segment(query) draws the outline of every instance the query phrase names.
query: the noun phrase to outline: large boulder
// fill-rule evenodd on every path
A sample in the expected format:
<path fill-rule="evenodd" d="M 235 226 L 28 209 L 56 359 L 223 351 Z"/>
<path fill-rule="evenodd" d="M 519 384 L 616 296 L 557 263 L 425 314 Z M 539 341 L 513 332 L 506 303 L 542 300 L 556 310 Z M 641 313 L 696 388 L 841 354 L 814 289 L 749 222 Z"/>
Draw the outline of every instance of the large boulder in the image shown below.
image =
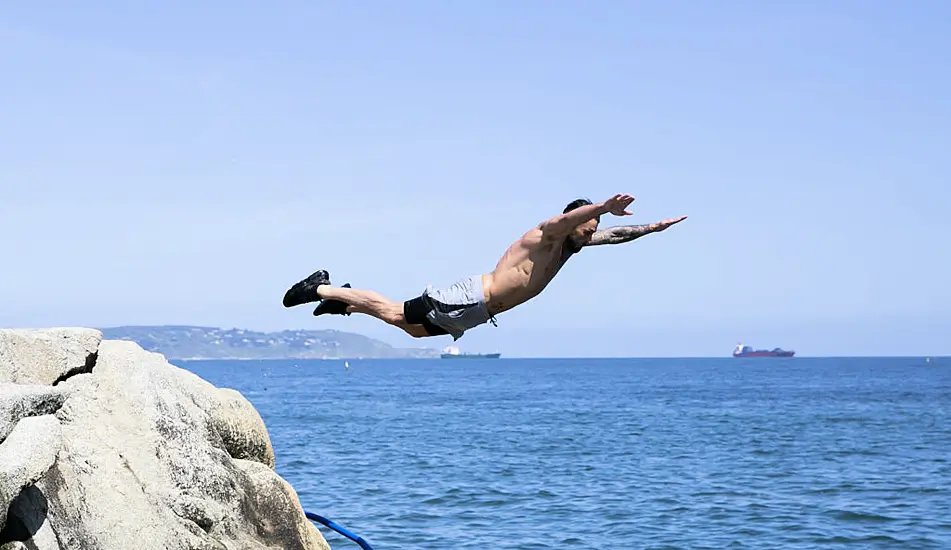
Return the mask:
<path fill-rule="evenodd" d="M 239 392 L 215 387 L 194 374 L 169 364 L 162 355 L 148 352 L 130 341 L 98 341 L 92 365 L 52 379 L 58 386 L 43 400 L 37 388 L 6 392 L 24 404 L 5 416 L 17 419 L 36 435 L 27 446 L 17 424 L 0 447 L 0 456 L 28 456 L 13 469 L 0 460 L 0 506 L 9 501 L 9 513 L 0 535 L 0 549 L 193 549 L 223 550 L 242 549 L 330 549 L 322 535 L 306 518 L 294 488 L 274 472 L 274 455 L 266 428 L 253 406 Z M 0 351 L 11 336 L 17 341 L 17 357 L 64 357 L 65 351 L 31 352 L 22 348 L 23 337 L 15 331 L 0 335 Z M 33 380 L 22 373 L 44 370 L 42 366 L 32 369 L 21 360 L 16 363 L 17 380 Z M 0 398 L 0 429 L 4 425 L 3 402 Z M 0 362 L 0 381 L 9 375 Z M 29 335 L 43 347 L 48 340 Z M 65 346 L 82 347 L 66 338 Z"/>

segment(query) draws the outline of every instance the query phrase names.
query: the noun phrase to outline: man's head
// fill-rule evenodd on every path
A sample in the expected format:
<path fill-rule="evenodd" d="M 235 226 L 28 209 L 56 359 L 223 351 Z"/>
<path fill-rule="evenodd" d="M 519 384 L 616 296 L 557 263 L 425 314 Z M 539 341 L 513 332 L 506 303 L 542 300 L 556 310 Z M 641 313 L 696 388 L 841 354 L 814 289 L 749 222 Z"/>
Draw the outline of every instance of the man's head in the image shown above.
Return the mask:
<path fill-rule="evenodd" d="M 589 242 L 592 236 L 597 229 L 600 219 L 600 215 L 576 227 L 569 237 L 576 246 L 580 248 Z M 583 198 L 579 198 L 569 203 L 562 212 L 567 213 L 580 207 L 593 204 L 590 200 Z"/>

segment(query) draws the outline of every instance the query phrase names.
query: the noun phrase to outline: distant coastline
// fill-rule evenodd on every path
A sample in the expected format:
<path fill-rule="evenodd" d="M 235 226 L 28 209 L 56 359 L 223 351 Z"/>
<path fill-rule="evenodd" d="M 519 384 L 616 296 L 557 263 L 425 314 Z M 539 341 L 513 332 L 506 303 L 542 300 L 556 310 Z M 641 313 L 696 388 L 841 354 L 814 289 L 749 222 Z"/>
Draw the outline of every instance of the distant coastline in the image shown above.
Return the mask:
<path fill-rule="evenodd" d="M 187 361 L 220 360 L 334 359 L 386 358 L 397 359 L 410 359 L 439 358 L 439 350 L 427 348 L 398 348 L 384 342 L 358 334 L 331 330 L 287 330 L 275 332 L 262 332 L 236 328 L 227 329 L 216 327 L 181 325 L 133 325 L 101 328 L 105 339 L 133 341 L 148 351 L 160 353 L 170 360 Z"/>
<path fill-rule="evenodd" d="M 265 332 L 242 329 L 184 325 L 130 325 L 100 328 L 106 339 L 134 341 L 144 349 L 162 354 L 170 361 L 196 361 L 307 360 L 412 359 L 439 359 L 446 349 L 421 348 L 400 348 L 360 334 L 333 330 L 289 330 Z M 732 358 L 728 355 L 612 356 L 528 356 L 515 354 L 505 356 L 509 359 L 576 359 L 599 360 L 618 359 L 659 360 Z M 802 359 L 883 358 L 904 358 L 920 361 L 931 366 L 945 365 L 951 358 L 948 354 L 900 354 L 882 355 L 843 354 L 839 355 L 804 355 Z"/>
<path fill-rule="evenodd" d="M 380 357 L 358 356 L 322 357 L 300 357 L 278 356 L 244 357 L 178 357 L 166 356 L 167 360 L 172 361 L 192 362 L 209 361 L 278 361 L 292 360 L 313 361 L 336 361 L 370 359 L 378 360 L 376 359 L 395 360 L 408 359 L 412 360 L 421 359 L 438 359 L 438 357 L 420 356 L 422 357 Z"/>

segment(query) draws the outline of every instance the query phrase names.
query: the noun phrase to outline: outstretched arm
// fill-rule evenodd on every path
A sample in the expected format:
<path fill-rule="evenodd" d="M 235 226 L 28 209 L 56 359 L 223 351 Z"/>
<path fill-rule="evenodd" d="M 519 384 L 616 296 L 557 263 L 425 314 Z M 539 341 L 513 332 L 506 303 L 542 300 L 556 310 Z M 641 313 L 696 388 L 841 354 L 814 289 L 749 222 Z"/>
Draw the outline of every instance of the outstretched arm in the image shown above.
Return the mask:
<path fill-rule="evenodd" d="M 548 236 L 554 238 L 562 238 L 571 233 L 574 229 L 590 220 L 607 213 L 613 214 L 617 216 L 632 215 L 626 208 L 635 200 L 632 196 L 619 194 L 601 203 L 582 206 L 541 223 L 538 227 Z"/>
<path fill-rule="evenodd" d="M 607 244 L 618 244 L 631 241 L 648 234 L 662 231 L 673 225 L 682 221 L 688 217 L 684 216 L 674 219 L 669 219 L 649 224 L 623 226 L 619 226 L 597 231 L 593 234 L 591 239 L 585 246 L 591 246 Z"/>

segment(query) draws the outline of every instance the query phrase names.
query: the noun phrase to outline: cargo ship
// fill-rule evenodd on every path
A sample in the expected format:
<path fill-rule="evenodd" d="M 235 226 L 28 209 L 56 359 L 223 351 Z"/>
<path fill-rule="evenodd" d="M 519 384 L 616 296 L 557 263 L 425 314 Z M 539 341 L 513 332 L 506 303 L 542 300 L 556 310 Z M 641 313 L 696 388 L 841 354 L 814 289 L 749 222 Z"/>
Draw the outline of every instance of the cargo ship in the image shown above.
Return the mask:
<path fill-rule="evenodd" d="M 746 346 L 738 343 L 733 352 L 733 357 L 793 357 L 796 352 L 789 350 L 784 350 L 780 348 L 775 348 L 771 350 L 761 349 L 754 349 L 750 346 Z"/>
<path fill-rule="evenodd" d="M 458 347 L 450 346 L 445 348 L 441 354 L 441 359 L 496 359 L 500 358 L 500 353 L 474 354 L 476 353 L 462 353 Z"/>

